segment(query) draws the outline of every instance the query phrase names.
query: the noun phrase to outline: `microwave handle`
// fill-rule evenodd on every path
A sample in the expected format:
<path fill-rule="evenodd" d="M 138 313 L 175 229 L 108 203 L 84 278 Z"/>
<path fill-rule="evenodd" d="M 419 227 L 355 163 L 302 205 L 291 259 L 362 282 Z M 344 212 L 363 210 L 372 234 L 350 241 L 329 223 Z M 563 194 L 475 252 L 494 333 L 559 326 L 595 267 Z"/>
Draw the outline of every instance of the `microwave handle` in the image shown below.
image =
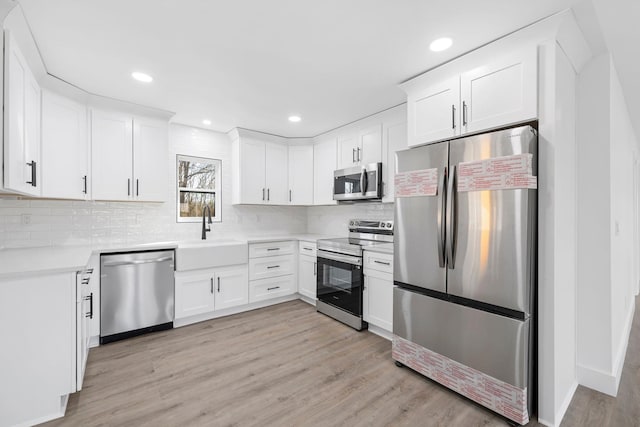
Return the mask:
<path fill-rule="evenodd" d="M 363 168 L 361 172 L 360 180 L 361 194 L 364 196 L 366 194 L 367 190 L 366 188 L 368 184 L 367 181 L 367 173 L 365 168 Z"/>

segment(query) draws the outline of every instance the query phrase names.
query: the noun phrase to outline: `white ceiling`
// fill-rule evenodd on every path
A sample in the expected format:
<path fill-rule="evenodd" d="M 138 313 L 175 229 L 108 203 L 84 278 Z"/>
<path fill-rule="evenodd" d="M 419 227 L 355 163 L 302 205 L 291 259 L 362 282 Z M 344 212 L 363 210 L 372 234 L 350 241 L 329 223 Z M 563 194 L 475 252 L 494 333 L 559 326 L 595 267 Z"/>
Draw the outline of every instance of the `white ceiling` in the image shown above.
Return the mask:
<path fill-rule="evenodd" d="M 202 118 L 212 120 L 210 128 L 225 132 L 237 126 L 285 136 L 313 136 L 403 102 L 406 96 L 396 85 L 441 63 L 546 16 L 572 6 L 577 0 L 465 0 L 448 2 L 417 0 L 269 0 L 214 1 L 210 0 L 56 0 L 20 0 L 49 73 L 94 93 L 176 112 L 175 122 L 203 127 Z M 430 42 L 441 35 L 453 38 L 454 46 L 444 53 L 431 53 L 428 48 Z M 129 78 L 133 70 L 146 71 L 156 79 L 150 84 L 140 84 Z M 294 125 L 286 120 L 290 114 L 301 114 L 303 121 Z"/>

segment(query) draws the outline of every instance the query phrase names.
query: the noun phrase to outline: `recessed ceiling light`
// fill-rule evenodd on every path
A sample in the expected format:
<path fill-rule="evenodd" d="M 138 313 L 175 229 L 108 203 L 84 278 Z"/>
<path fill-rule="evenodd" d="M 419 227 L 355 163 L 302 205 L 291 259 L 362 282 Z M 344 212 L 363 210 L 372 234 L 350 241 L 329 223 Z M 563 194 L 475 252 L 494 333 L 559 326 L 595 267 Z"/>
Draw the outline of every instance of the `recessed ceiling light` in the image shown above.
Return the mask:
<path fill-rule="evenodd" d="M 148 83 L 153 81 L 153 79 L 150 75 L 140 72 L 132 72 L 131 76 L 135 79 L 141 82 Z"/>
<path fill-rule="evenodd" d="M 293 116 L 289 116 L 288 120 L 291 122 L 299 122 L 301 121 L 301 117 L 300 116 L 292 115 Z"/>
<path fill-rule="evenodd" d="M 443 51 L 451 47 L 452 43 L 452 39 L 445 37 L 444 38 L 440 38 L 433 41 L 430 45 L 430 49 L 435 52 Z"/>
<path fill-rule="evenodd" d="M 207 126 L 211 125 L 212 124 L 211 120 L 207 119 L 203 119 L 205 120 L 202 120 L 202 123 Z"/>

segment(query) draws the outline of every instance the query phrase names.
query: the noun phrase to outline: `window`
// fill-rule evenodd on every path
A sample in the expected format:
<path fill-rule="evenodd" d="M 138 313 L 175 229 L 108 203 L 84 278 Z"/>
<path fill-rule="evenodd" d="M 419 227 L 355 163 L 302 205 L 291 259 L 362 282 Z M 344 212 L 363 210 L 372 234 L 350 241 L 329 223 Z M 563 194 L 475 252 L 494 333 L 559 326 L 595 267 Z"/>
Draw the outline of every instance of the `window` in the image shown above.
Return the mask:
<path fill-rule="evenodd" d="M 221 222 L 221 160 L 187 156 L 177 154 L 177 222 L 196 222 L 201 220 L 205 205 L 208 205 L 211 211 L 212 221 Z"/>

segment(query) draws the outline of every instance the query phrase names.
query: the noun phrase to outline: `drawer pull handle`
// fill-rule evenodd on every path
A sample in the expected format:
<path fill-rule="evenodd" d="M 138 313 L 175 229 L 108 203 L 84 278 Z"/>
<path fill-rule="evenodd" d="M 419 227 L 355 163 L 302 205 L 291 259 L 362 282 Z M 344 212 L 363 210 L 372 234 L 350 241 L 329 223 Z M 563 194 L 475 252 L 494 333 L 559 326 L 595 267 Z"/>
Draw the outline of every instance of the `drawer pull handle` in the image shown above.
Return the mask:
<path fill-rule="evenodd" d="M 281 249 L 278 247 L 274 248 L 267 248 L 267 251 L 276 251 Z"/>
<path fill-rule="evenodd" d="M 267 291 L 276 290 L 274 289 L 278 289 L 281 287 L 279 286 L 274 286 L 276 287 L 271 287 L 267 288 Z"/>
<path fill-rule="evenodd" d="M 374 263 L 380 264 L 388 266 L 390 266 L 390 262 L 386 262 L 375 260 L 374 259 Z"/>
<path fill-rule="evenodd" d="M 279 265 L 276 265 L 272 266 L 267 266 L 267 269 L 279 268 L 281 266 Z"/>
<path fill-rule="evenodd" d="M 303 249 L 308 251 L 312 251 L 313 249 L 312 248 L 304 247 Z"/>

